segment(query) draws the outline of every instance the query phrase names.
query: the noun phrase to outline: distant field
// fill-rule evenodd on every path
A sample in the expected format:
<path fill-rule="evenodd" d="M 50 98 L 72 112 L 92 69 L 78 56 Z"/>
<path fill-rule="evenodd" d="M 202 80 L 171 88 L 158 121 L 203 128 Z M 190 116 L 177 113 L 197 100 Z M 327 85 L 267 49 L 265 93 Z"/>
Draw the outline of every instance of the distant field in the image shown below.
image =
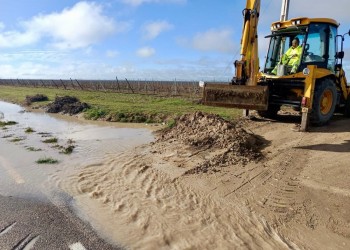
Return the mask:
<path fill-rule="evenodd" d="M 199 97 L 201 89 L 199 86 L 198 81 L 183 81 L 175 80 L 169 81 L 149 80 L 118 80 L 120 79 L 112 80 L 100 80 L 54 79 L 0 79 L 0 85 L 22 87 L 43 87 L 70 90 L 78 90 L 95 91 L 124 93 L 141 94 L 152 94 L 160 96 L 176 96 L 195 97 Z M 207 81 L 207 83 L 227 83 L 228 82 Z"/>
<path fill-rule="evenodd" d="M 23 104 L 27 95 L 45 94 L 49 98 L 48 102 L 35 103 L 32 105 L 43 106 L 55 99 L 55 96 L 63 96 L 67 95 L 79 98 L 81 102 L 86 102 L 92 107 L 84 112 L 84 116 L 88 119 L 101 119 L 113 121 L 130 122 L 159 122 L 170 121 L 177 116 L 186 113 L 198 111 L 217 114 L 227 119 L 232 120 L 242 113 L 236 109 L 211 107 L 198 104 L 199 99 L 189 99 L 181 97 L 164 97 L 153 95 L 139 94 L 119 93 L 95 91 L 73 90 L 56 89 L 52 88 L 0 86 L 0 99 L 3 100 Z"/>

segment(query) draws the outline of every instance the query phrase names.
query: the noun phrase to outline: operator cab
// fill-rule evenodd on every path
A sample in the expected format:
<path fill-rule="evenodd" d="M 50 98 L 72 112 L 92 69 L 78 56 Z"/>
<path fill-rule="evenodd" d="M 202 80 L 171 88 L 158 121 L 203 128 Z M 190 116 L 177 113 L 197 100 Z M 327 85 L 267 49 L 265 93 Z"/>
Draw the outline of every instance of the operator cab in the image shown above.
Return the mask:
<path fill-rule="evenodd" d="M 296 73 L 300 72 L 309 65 L 315 65 L 319 68 L 324 68 L 329 70 L 334 73 L 336 64 L 337 29 L 338 25 L 333 19 L 319 19 L 297 18 L 284 22 L 277 22 L 272 24 L 272 34 L 266 37 L 270 38 L 270 42 L 263 73 L 270 75 L 278 75 L 276 76 L 290 75 L 292 67 L 284 62 L 282 64 L 282 57 L 292 45 L 293 39 L 298 38 L 302 49 L 302 53 L 298 63 Z M 280 70 L 276 71 L 276 68 L 280 68 L 281 66 L 285 67 L 283 71 Z"/>

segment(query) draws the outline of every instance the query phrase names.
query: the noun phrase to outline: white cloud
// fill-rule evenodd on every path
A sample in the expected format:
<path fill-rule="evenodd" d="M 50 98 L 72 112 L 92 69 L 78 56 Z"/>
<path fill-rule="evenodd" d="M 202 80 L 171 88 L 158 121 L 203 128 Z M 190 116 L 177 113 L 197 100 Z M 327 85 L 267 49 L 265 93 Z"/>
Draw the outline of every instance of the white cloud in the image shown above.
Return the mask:
<path fill-rule="evenodd" d="M 115 50 L 109 50 L 107 51 L 106 52 L 106 56 L 110 58 L 114 58 L 118 56 L 120 54 L 119 51 Z"/>
<path fill-rule="evenodd" d="M 26 31 L 22 33 L 17 31 L 6 31 L 1 33 L 0 34 L 0 47 L 20 47 L 26 45 L 35 43 L 39 41 L 40 39 L 40 35 L 32 31 Z"/>
<path fill-rule="evenodd" d="M 130 5 L 136 7 L 141 5 L 145 3 L 169 3 L 182 4 L 187 2 L 187 0 L 120 0 L 122 3 Z"/>
<path fill-rule="evenodd" d="M 161 33 L 165 31 L 167 31 L 173 28 L 173 25 L 169 23 L 166 21 L 154 21 L 156 22 L 151 22 L 146 24 L 142 29 L 142 31 L 144 39 L 150 40 L 155 38 Z"/>
<path fill-rule="evenodd" d="M 68 54 L 61 51 L 45 50 L 22 50 L 18 51 L 5 53 L 2 53 L 0 59 L 0 63 L 3 62 L 8 62 L 21 61 L 19 62 L 28 61 L 43 61 L 52 63 L 56 63 L 61 62 L 66 58 Z"/>
<path fill-rule="evenodd" d="M 140 57 L 150 57 L 154 55 L 155 53 L 155 49 L 150 47 L 142 47 L 144 48 L 139 48 L 141 49 L 137 50 L 136 54 Z"/>
<path fill-rule="evenodd" d="M 227 53 L 233 53 L 235 49 L 235 45 L 233 42 L 232 31 L 229 29 L 211 29 L 205 32 L 196 34 L 192 40 L 191 43 L 192 47 L 198 50 L 205 51 L 211 51 Z"/>
<path fill-rule="evenodd" d="M 92 2 L 85 2 L 83 1 L 78 3 L 71 8 L 65 8 L 62 12 L 35 16 L 31 20 L 20 23 L 24 29 L 24 32 L 16 31 L 5 31 L 0 34 L 0 47 L 17 47 L 35 43 L 48 36 L 54 47 L 62 49 L 77 48 L 82 48 L 87 47 L 98 42 L 106 37 L 115 33 L 125 31 L 128 27 L 128 23 L 123 22 L 117 23 L 113 19 L 103 15 L 102 10 L 103 12 L 102 6 Z"/>
<path fill-rule="evenodd" d="M 185 58 L 170 59 L 155 62 L 159 67 L 150 66 L 149 64 L 144 64 L 129 62 L 122 62 L 117 65 L 107 64 L 100 61 L 95 61 L 85 62 L 68 58 L 64 58 L 58 62 L 53 64 L 45 62 L 32 62 L 23 60 L 18 65 L 0 64 L 1 78 L 24 79 L 90 79 L 115 79 L 116 75 L 120 79 L 135 79 L 148 80 L 152 79 L 157 80 L 170 80 L 174 79 L 181 80 L 202 80 L 209 81 L 213 80 L 222 81 L 229 81 L 233 75 L 231 71 L 232 65 L 231 60 L 226 56 L 221 56 L 216 58 L 210 58 L 204 57 L 197 60 L 189 60 Z"/>

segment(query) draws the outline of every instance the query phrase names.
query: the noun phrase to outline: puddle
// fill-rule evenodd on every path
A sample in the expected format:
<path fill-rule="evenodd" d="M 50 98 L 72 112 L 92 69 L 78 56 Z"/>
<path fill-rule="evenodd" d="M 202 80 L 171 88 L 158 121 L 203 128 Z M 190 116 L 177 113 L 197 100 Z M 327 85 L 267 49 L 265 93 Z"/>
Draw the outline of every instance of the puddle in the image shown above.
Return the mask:
<path fill-rule="evenodd" d="M 58 175 L 62 178 L 73 171 L 83 167 L 105 159 L 106 155 L 118 153 L 130 150 L 136 146 L 141 144 L 148 143 L 153 140 L 152 130 L 143 125 L 132 125 L 131 129 L 128 124 L 109 124 L 101 122 L 85 121 L 79 121 L 75 118 L 59 115 L 53 115 L 40 112 L 27 112 L 21 107 L 17 105 L 0 101 L 0 119 L 7 121 L 16 121 L 17 125 L 6 126 L 6 129 L 0 127 L 0 194 L 7 195 L 17 196 L 25 198 L 33 198 L 44 200 L 50 198 L 50 193 L 57 193 L 57 184 L 47 178 L 53 174 Z M 75 146 L 72 154 L 62 154 L 57 146 L 66 147 L 71 143 Z M 57 164 L 39 164 L 35 162 L 41 158 L 52 158 L 59 161 Z M 49 138 L 57 138 L 57 143 L 44 143 L 43 141 Z M 25 130 L 29 127 L 35 131 L 31 133 L 26 133 Z"/>

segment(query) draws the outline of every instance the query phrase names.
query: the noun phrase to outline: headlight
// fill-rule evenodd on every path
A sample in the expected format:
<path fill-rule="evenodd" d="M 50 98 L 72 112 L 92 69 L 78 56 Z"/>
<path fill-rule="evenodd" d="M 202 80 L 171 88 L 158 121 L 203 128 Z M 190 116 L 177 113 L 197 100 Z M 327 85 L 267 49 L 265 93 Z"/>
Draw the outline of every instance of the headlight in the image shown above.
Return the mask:
<path fill-rule="evenodd" d="M 310 70 L 308 68 L 304 68 L 303 70 L 303 74 L 306 75 L 306 76 L 310 74 Z"/>
<path fill-rule="evenodd" d="M 294 26 L 299 25 L 301 24 L 301 20 L 299 19 L 300 20 L 296 20 L 292 21 L 292 25 Z"/>

